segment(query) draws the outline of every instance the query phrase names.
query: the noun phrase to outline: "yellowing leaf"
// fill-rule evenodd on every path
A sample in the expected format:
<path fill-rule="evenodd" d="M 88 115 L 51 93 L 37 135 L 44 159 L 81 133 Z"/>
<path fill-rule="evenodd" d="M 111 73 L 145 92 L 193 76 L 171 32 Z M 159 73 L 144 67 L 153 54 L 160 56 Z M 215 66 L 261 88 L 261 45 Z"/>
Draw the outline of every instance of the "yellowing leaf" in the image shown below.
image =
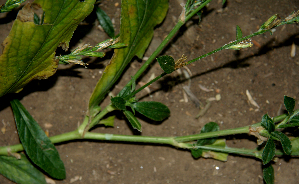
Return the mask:
<path fill-rule="evenodd" d="M 94 109 L 104 98 L 108 91 L 120 76 L 127 65 L 132 59 L 136 55 L 141 59 L 153 36 L 153 30 L 156 25 L 162 22 L 166 14 L 168 7 L 168 0 L 122 0 L 122 4 L 121 11 L 122 12 L 121 19 L 120 38 L 120 42 L 126 44 L 127 47 L 120 49 L 115 50 L 113 57 L 103 73 L 103 74 L 96 87 L 90 99 L 89 104 L 89 109 L 92 116 L 96 113 Z"/>
<path fill-rule="evenodd" d="M 26 4 L 23 9 L 19 12 L 8 37 L 4 40 L 3 44 L 5 47 L 3 53 L 0 57 L 0 97 L 6 94 L 20 91 L 27 83 L 33 79 L 45 79 L 52 75 L 56 72 L 58 61 L 54 61 L 55 52 L 56 48 L 61 45 L 63 49 L 68 49 L 68 44 L 78 24 L 92 11 L 95 0 L 85 0 L 83 3 L 78 0 L 37 0 L 30 4 Z M 42 25 L 36 25 L 33 21 L 35 12 L 37 12 L 43 20 Z"/>

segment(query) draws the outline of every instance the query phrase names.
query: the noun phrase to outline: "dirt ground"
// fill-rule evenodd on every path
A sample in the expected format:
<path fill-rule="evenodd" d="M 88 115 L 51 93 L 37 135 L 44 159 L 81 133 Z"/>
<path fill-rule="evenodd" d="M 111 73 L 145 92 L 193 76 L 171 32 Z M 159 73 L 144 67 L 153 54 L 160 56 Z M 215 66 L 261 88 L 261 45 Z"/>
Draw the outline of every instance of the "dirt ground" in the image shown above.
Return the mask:
<path fill-rule="evenodd" d="M 213 121 L 218 123 L 221 129 L 235 128 L 252 124 L 260 121 L 262 116 L 267 113 L 271 116 L 276 116 L 283 111 L 283 96 L 287 95 L 298 100 L 299 96 L 299 54 L 292 58 L 290 54 L 292 44 L 299 45 L 299 25 L 293 24 L 277 28 L 272 37 L 269 33 L 253 38 L 254 47 L 240 51 L 226 50 L 188 66 L 192 74 L 191 81 L 191 90 L 201 102 L 217 94 L 221 94 L 221 100 L 217 102 L 212 102 L 210 108 L 204 116 L 198 119 L 194 118 L 199 111 L 191 101 L 186 102 L 183 92 L 183 87 L 189 84 L 177 71 L 151 86 L 151 94 L 144 90 L 137 97 L 144 101 L 158 101 L 167 105 L 171 111 L 171 116 L 166 120 L 157 124 L 139 116 L 143 129 L 142 136 L 178 136 L 199 133 L 204 124 Z M 232 183 L 263 183 L 262 174 L 262 165 L 259 160 L 242 156 L 229 155 L 227 162 L 201 158 L 197 160 L 193 159 L 189 151 L 177 149 L 172 147 L 150 144 L 115 143 L 99 141 L 73 141 L 60 144 L 56 146 L 65 165 L 67 174 L 67 179 L 55 183 L 80 183 L 84 184 L 101 183 L 113 184 L 120 183 L 128 184 L 201 183 L 221 184 Z M 44 130 L 48 130 L 51 136 L 75 130 L 85 115 L 90 95 L 113 52 L 108 52 L 106 57 L 102 59 L 85 59 L 90 64 L 88 68 L 72 65 L 60 66 L 56 74 L 47 80 L 34 81 L 27 85 L 20 94 L 22 103 Z M 235 29 L 238 24 L 245 35 L 255 32 L 261 24 L 274 14 L 278 14 L 283 18 L 299 8 L 299 0 L 268 0 L 260 1 L 228 0 L 224 9 L 221 4 L 221 0 L 213 0 L 203 12 L 202 22 L 198 25 L 198 18 L 195 18 L 184 26 L 168 46 L 163 51 L 160 55 L 170 55 L 177 59 L 183 54 L 191 59 L 217 48 L 235 39 Z M 70 44 L 72 49 L 81 44 L 86 43 L 95 44 L 108 38 L 104 32 L 97 28 L 98 23 L 94 11 L 77 29 Z M 0 128 L 5 127 L 5 131 L 0 132 L 0 146 L 11 145 L 19 143 L 12 112 L 6 97 L 1 99 L 0 110 Z M 165 21 L 156 28 L 153 40 L 145 55 L 146 57 L 150 55 L 176 23 L 181 11 L 179 0 L 170 0 L 169 10 Z M 276 183 L 286 183 L 293 184 L 298 183 L 299 163 L 298 158 L 286 159 L 280 158 L 274 166 Z M 93 132 L 130 135 L 140 135 L 132 129 L 120 113 L 111 113 L 117 116 L 114 128 L 97 127 Z M 115 27 L 118 33 L 120 19 L 120 0 L 105 0 L 100 5 L 115 22 Z M 228 146 L 252 148 L 256 147 L 255 138 L 247 135 L 226 137 Z M 1 44 L 8 34 L 18 11 L 0 14 Z M 135 59 L 111 92 L 116 95 L 144 61 Z M 152 75 L 158 76 L 162 71 L 156 62 L 138 82 L 147 82 Z M 249 103 L 246 94 L 247 89 L 259 106 L 258 108 Z M 0 184 L 12 183 L 1 175 Z M 199 85 L 214 90 L 209 92 L 202 90 Z M 102 103 L 103 107 L 109 103 L 108 98 Z M 58 49 L 58 54 L 63 54 L 62 50 Z"/>

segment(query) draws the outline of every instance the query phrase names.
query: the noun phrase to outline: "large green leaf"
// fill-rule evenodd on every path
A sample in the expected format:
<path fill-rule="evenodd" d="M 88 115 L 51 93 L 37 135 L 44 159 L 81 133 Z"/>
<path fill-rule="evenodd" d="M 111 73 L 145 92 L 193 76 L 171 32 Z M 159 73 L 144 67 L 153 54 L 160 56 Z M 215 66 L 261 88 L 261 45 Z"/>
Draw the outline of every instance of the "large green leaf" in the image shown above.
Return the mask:
<path fill-rule="evenodd" d="M 74 31 L 79 23 L 92 11 L 95 0 L 85 0 L 83 3 L 78 0 L 57 0 L 53 1 L 43 0 L 37 0 L 30 4 L 26 4 L 23 9 L 19 12 L 8 37 L 4 40 L 3 44 L 5 47 L 3 53 L 0 57 L 0 97 L 8 93 L 18 92 L 30 81 L 34 79 L 44 79 L 52 75 L 56 72 L 58 61 L 54 60 L 55 51 L 58 46 L 62 46 L 63 49 L 67 49 L 70 40 Z M 34 11 L 41 6 L 44 16 L 44 20 L 42 25 L 37 25 L 33 22 L 34 18 Z"/>
<path fill-rule="evenodd" d="M 149 118 L 156 121 L 161 121 L 170 116 L 170 112 L 169 108 L 165 105 L 159 102 L 151 101 L 148 101 L 144 102 L 137 102 L 132 105 L 133 108 L 140 113 Z"/>
<path fill-rule="evenodd" d="M 21 154 L 21 159 L 18 159 L 14 157 L 2 156 L 0 156 L 0 173 L 4 176 L 13 181 L 17 183 L 21 183 L 40 184 L 46 184 L 45 178 L 43 174 L 36 168 L 32 165 L 30 161 L 27 159 L 25 155 Z"/>
<path fill-rule="evenodd" d="M 166 14 L 168 7 L 168 0 L 122 0 L 121 13 L 120 41 L 128 46 L 127 47 L 120 49 L 115 50 L 115 52 L 110 62 L 103 73 L 102 77 L 98 82 L 94 90 L 89 102 L 89 106 L 90 114 L 93 115 L 96 113 L 94 109 L 104 98 L 108 91 L 117 80 L 120 76 L 127 65 L 132 59 L 136 55 L 141 59 L 153 36 L 153 30 L 156 25 L 162 22 Z"/>
<path fill-rule="evenodd" d="M 31 160 L 42 169 L 54 178 L 59 179 L 64 179 L 66 176 L 64 165 L 62 161 L 59 156 L 59 153 L 41 128 L 25 108 L 18 100 L 12 100 L 11 103 L 18 131 L 19 137 L 24 148 L 24 149 Z"/>

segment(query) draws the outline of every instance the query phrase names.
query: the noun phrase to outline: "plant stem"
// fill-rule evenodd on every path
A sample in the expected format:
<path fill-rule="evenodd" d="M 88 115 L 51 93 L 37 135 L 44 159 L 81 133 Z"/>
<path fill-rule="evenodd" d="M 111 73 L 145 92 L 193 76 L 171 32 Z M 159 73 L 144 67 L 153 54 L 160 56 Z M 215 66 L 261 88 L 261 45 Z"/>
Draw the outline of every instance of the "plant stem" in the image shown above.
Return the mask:
<path fill-rule="evenodd" d="M 186 142 L 190 142 L 190 141 L 221 136 L 234 134 L 249 133 L 249 126 L 240 127 L 240 128 L 224 130 L 215 132 L 211 132 L 205 133 L 186 136 L 174 137 L 162 137 L 146 136 L 124 135 L 104 134 L 100 133 L 96 133 L 86 132 L 84 137 L 79 133 L 79 129 L 74 131 L 54 136 L 49 138 L 53 144 L 73 140 L 91 139 L 95 140 L 116 141 L 133 142 L 152 143 L 161 144 L 165 144 L 181 148 L 188 148 L 189 150 L 191 144 L 183 143 Z M 7 155 L 11 153 L 22 151 L 24 150 L 21 144 L 10 146 L 0 147 L 0 155 Z M 282 121 L 288 115 L 284 114 L 273 118 L 274 122 Z M 260 126 L 260 123 L 256 124 L 250 126 L 254 127 Z M 113 109 L 113 107 L 109 106 L 111 109 L 107 108 L 107 111 Z M 231 153 L 238 153 L 231 150 L 230 154 Z M 244 154 L 240 150 L 238 154 Z M 201 149 L 205 149 L 209 150 L 207 147 Z M 101 118 L 99 114 L 99 119 Z M 218 151 L 214 149 L 213 148 L 214 151 Z"/>
<path fill-rule="evenodd" d="M 141 87 L 137 90 L 135 91 L 127 97 L 124 99 L 128 100 L 129 99 L 142 90 L 146 87 L 150 85 L 154 82 L 158 80 L 167 74 L 168 73 L 164 72 L 162 74 L 158 76 L 154 79 L 150 81 L 146 84 Z"/>
<path fill-rule="evenodd" d="M 262 151 L 258 151 L 257 149 L 253 149 L 237 148 L 226 147 L 210 145 L 196 146 L 195 146 L 191 144 L 184 144 L 184 147 L 181 148 L 192 149 L 201 149 L 213 151 L 226 153 L 230 153 L 242 155 L 253 156 L 259 158 L 261 157 Z"/>
<path fill-rule="evenodd" d="M 185 19 L 185 21 L 179 20 L 178 22 L 170 32 L 167 36 L 153 53 L 148 59 L 136 73 L 132 78 L 127 84 L 126 86 L 128 86 L 132 85 L 132 82 L 137 80 L 143 73 L 147 68 L 154 60 L 163 49 L 176 34 L 183 25 L 194 15 L 211 1 L 212 0 L 207 0 L 188 15 Z"/>
<path fill-rule="evenodd" d="M 145 136 L 127 135 L 108 134 L 96 133 L 91 132 L 87 132 L 84 138 L 87 139 L 97 140 L 114 141 L 132 142 L 149 143 L 166 144 L 171 145 L 175 145 L 175 141 L 174 141 L 173 137 L 163 137 Z"/>
<path fill-rule="evenodd" d="M 100 119 L 104 117 L 106 114 L 115 110 L 117 109 L 111 104 L 110 104 L 108 105 L 98 114 L 92 119 L 92 121 L 89 126 L 88 130 L 92 128 L 94 126 L 99 123 Z"/>
<path fill-rule="evenodd" d="M 53 144 L 58 143 L 64 142 L 72 140 L 79 139 L 81 138 L 81 136 L 78 131 L 79 130 L 75 130 L 75 131 L 64 133 L 59 135 L 53 136 L 49 138 Z M 19 152 L 24 150 L 22 144 L 18 144 L 16 145 L 0 147 L 0 155 L 9 155 L 9 153 Z"/>
<path fill-rule="evenodd" d="M 191 135 L 183 136 L 176 137 L 175 140 L 178 142 L 188 142 L 197 140 L 202 139 L 217 137 L 229 135 L 238 134 L 249 133 L 250 131 L 250 127 L 256 127 L 261 126 L 261 123 L 256 123 L 256 124 L 248 126 L 241 127 L 232 129 L 223 130 L 212 132 L 203 133 Z M 284 114 L 273 118 L 273 121 L 276 122 L 282 121 L 283 119 L 287 117 L 287 116 L 288 115 Z"/>
<path fill-rule="evenodd" d="M 201 59 L 211 55 L 217 52 L 221 51 L 230 47 L 231 46 L 235 45 L 240 42 L 246 40 L 250 38 L 264 33 L 268 31 L 269 30 L 260 30 L 262 31 L 258 31 L 245 37 L 243 37 L 234 41 L 224 45 L 221 47 L 210 52 L 200 56 L 194 59 L 187 62 L 186 61 L 186 65 L 190 64 Z"/>
<path fill-rule="evenodd" d="M 175 140 L 178 142 L 188 142 L 197 140 L 202 139 L 217 137 L 228 135 L 236 134 L 249 133 L 249 127 L 251 126 L 244 126 L 246 127 L 241 127 L 233 129 L 222 130 L 213 132 L 202 133 L 198 134 L 183 136 L 175 137 Z"/>

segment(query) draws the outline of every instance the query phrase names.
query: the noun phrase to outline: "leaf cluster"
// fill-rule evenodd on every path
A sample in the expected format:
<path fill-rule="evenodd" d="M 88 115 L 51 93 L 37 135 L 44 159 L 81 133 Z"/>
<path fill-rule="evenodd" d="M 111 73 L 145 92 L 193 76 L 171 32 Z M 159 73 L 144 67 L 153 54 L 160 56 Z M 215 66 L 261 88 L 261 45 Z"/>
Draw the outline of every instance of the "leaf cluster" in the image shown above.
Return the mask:
<path fill-rule="evenodd" d="M 141 125 L 137 118 L 134 116 L 135 112 L 136 111 L 145 116 L 155 121 L 161 121 L 170 116 L 170 111 L 167 106 L 159 102 L 151 101 L 141 102 L 137 102 L 134 97 L 127 99 L 132 93 L 134 89 L 131 90 L 130 87 L 125 87 L 119 94 L 117 97 L 111 98 L 111 102 L 117 109 L 122 111 L 125 115 L 134 129 L 136 129 L 141 132 Z M 130 107 L 131 111 L 126 108 Z"/>
<path fill-rule="evenodd" d="M 290 155 L 292 152 L 292 143 L 290 139 L 282 132 L 276 130 L 277 128 L 298 126 L 298 121 L 297 123 L 298 115 L 297 111 L 294 111 L 295 104 L 295 100 L 293 98 L 286 96 L 284 96 L 284 105 L 286 109 L 288 112 L 288 117 L 283 121 L 282 125 L 279 125 L 275 126 L 275 125 L 272 118 L 270 118 L 266 113 L 262 118 L 261 125 L 265 128 L 266 132 L 262 132 L 268 137 L 268 140 L 263 150 L 262 155 L 262 159 L 264 167 L 263 172 L 264 178 L 266 182 L 266 183 L 271 184 L 269 183 L 274 183 L 274 170 L 270 163 L 274 156 L 276 151 L 275 140 L 280 142 L 282 146 L 283 150 L 286 155 Z"/>

